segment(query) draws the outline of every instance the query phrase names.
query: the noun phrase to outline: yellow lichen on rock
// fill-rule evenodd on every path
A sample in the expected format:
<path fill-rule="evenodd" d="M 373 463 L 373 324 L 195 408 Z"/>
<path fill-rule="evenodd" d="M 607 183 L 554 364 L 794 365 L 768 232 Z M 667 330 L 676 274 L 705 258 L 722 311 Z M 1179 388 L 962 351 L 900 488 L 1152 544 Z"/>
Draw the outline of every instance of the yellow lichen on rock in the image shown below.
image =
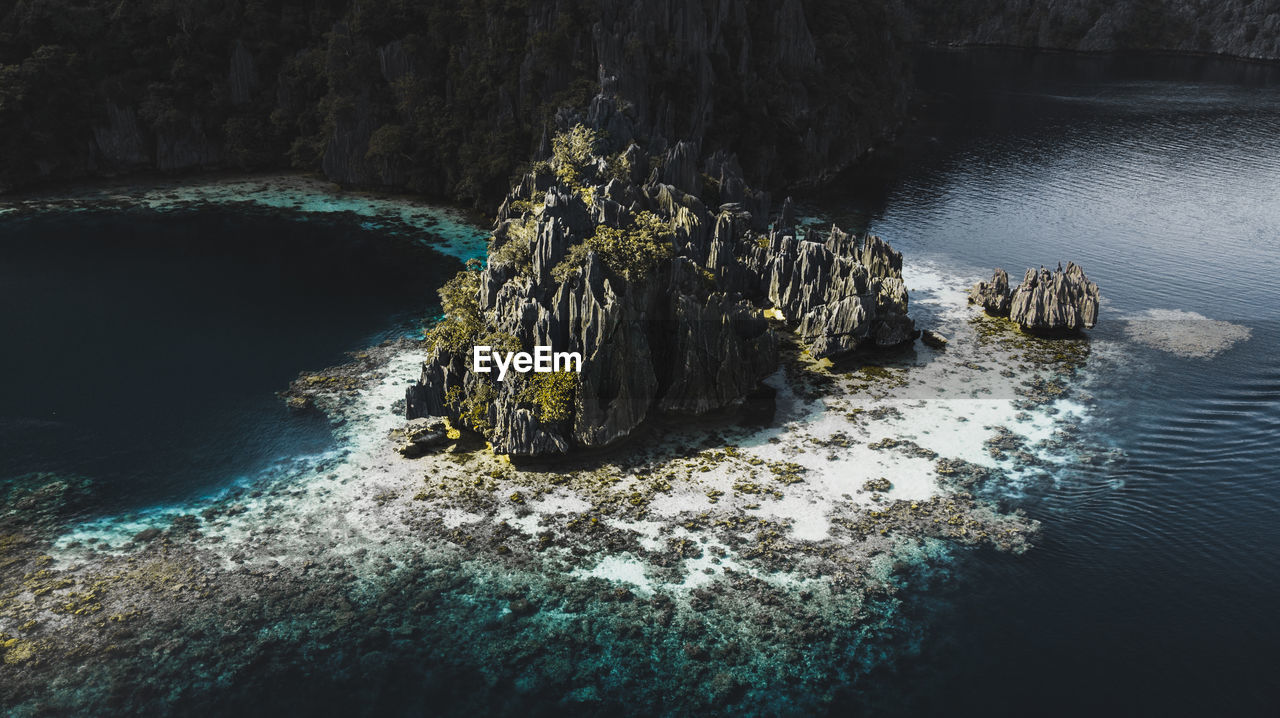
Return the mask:
<path fill-rule="evenodd" d="M 16 665 L 27 661 L 34 657 L 36 651 L 36 647 L 34 643 L 14 638 L 16 639 L 10 639 L 1 644 L 5 650 L 4 657 L 4 663 L 7 665 Z"/>

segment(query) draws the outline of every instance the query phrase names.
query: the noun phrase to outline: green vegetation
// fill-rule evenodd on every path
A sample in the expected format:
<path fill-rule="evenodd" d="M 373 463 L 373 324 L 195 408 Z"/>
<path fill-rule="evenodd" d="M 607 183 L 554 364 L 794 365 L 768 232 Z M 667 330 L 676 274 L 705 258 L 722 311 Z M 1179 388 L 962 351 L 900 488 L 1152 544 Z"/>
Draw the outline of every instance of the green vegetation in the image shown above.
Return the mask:
<path fill-rule="evenodd" d="M 446 405 L 458 414 L 460 420 L 465 427 L 481 434 L 485 434 L 493 427 L 489 419 L 489 411 L 497 397 L 497 391 L 492 385 L 481 381 L 471 393 L 464 393 L 461 387 L 452 387 L 446 392 L 445 399 Z"/>
<path fill-rule="evenodd" d="M 354 185 L 390 185 L 486 206 L 501 197 L 559 107 L 584 108 L 599 88 L 596 49 L 582 34 L 603 19 L 600 3 L 572 0 L 553 3 L 512 0 L 381 2 L 266 0 L 235 2 L 120 2 L 116 0 L 24 0 L 7 4 L 0 23 L 0 187 L 121 169 L 226 165 L 260 169 L 294 166 Z M 741 41 L 774 26 L 777 9 L 751 5 L 725 29 L 729 43 L 706 49 L 717 81 L 705 89 L 687 69 L 688 55 L 666 43 L 646 43 L 629 19 L 620 17 L 618 30 L 628 35 L 617 71 L 635 67 L 640 96 L 663 99 L 671 128 L 707 125 L 704 135 L 718 147 L 737 149 L 744 165 L 772 167 L 759 181 L 772 186 L 811 172 L 792 109 L 789 87 L 809 87 L 814 108 L 831 106 L 831 116 L 899 117 L 904 79 L 901 49 L 885 2 L 851 3 L 838 0 L 804 0 L 804 10 L 821 63 L 779 62 L 776 51 L 746 52 Z M 846 123 L 836 130 L 838 147 L 862 146 L 869 131 L 862 123 Z M 618 155 L 600 175 L 615 176 L 629 168 Z M 707 107 L 748 109 L 702 117 Z M 748 58 L 751 66 L 737 70 L 738 57 Z M 761 152 L 778 160 L 761 164 Z"/>
<path fill-rule="evenodd" d="M 366 159 L 378 161 L 412 161 L 413 138 L 411 129 L 401 124 L 386 124 L 376 130 L 370 137 L 366 154 Z"/>
<path fill-rule="evenodd" d="M 551 276 L 556 282 L 561 283 L 568 281 L 575 272 L 585 264 L 590 249 L 586 243 L 570 246 L 565 258 L 552 269 Z"/>
<path fill-rule="evenodd" d="M 629 181 L 631 169 L 631 164 L 624 152 L 620 152 L 607 160 L 607 174 L 609 179 L 617 179 L 623 182 Z"/>
<path fill-rule="evenodd" d="M 542 209 L 543 205 L 539 203 L 535 203 L 528 200 L 516 200 L 510 203 L 510 209 L 512 216 L 519 216 L 528 213 L 537 213 Z"/>
<path fill-rule="evenodd" d="M 536 220 L 530 216 L 521 220 L 515 221 L 508 227 L 506 242 L 496 251 L 491 254 L 489 258 L 490 264 L 496 266 L 507 266 L 515 268 L 517 274 L 523 276 L 532 272 L 532 255 L 533 245 L 536 238 Z"/>
<path fill-rule="evenodd" d="M 591 179 L 594 172 L 592 166 L 596 159 L 595 146 L 603 140 L 603 133 L 592 130 L 579 123 L 566 132 L 557 134 L 553 140 L 553 153 L 552 166 L 559 180 L 570 188 L 580 192 L 584 189 L 585 182 Z"/>
<path fill-rule="evenodd" d="M 552 278 L 561 283 L 566 281 L 585 263 L 588 252 L 595 252 L 609 268 L 632 281 L 644 279 L 662 260 L 671 258 L 674 254 L 674 231 L 668 223 L 652 212 L 642 211 L 635 216 L 630 225 L 622 229 L 601 225 L 597 226 L 594 234 L 583 243 L 570 247 L 565 257 L 552 271 Z M 715 277 L 710 277 L 713 286 Z"/>
<path fill-rule="evenodd" d="M 551 372 L 549 373 L 535 373 L 524 375 L 524 383 L 521 389 L 520 399 L 536 408 L 539 420 L 548 423 L 567 421 L 574 417 L 580 378 L 576 372 Z"/>
<path fill-rule="evenodd" d="M 600 256 L 606 265 L 629 280 L 643 279 L 662 260 L 674 256 L 673 236 L 674 232 L 668 223 L 652 212 L 644 211 L 637 213 L 629 227 L 621 229 L 598 225 L 596 231 L 586 242 L 586 247 Z M 576 255 L 572 250 L 565 261 L 581 256 L 579 263 L 562 272 L 566 274 L 585 260 L 585 252 L 579 251 Z M 559 265 L 555 271 L 561 271 Z"/>
<path fill-rule="evenodd" d="M 496 332 L 490 332 L 477 340 L 477 344 L 492 347 L 494 350 L 509 353 L 523 350 L 523 346 L 517 337 L 507 333 L 494 331 Z"/>
<path fill-rule="evenodd" d="M 599 10 L 583 0 L 568 0 L 546 15 L 521 0 L 485 0 L 464 5 L 442 1 L 353 3 L 349 0 L 210 2 L 118 2 L 114 0 L 22 0 L 0 12 L 0 158 L 0 187 L 119 168 L 218 165 L 252 168 L 298 167 L 355 184 L 390 184 L 479 204 L 493 201 L 507 190 L 513 172 L 559 106 L 585 106 L 596 86 L 591 47 L 580 38 Z M 115 156 L 102 156 L 95 145 L 96 130 L 110 134 L 101 145 Z"/>
<path fill-rule="evenodd" d="M 433 354 L 444 351 L 456 353 L 465 353 L 483 329 L 484 323 L 479 308 L 480 264 L 478 260 L 469 260 L 466 269 L 447 282 L 438 292 L 440 297 L 445 317 L 427 332 L 426 339 Z"/>

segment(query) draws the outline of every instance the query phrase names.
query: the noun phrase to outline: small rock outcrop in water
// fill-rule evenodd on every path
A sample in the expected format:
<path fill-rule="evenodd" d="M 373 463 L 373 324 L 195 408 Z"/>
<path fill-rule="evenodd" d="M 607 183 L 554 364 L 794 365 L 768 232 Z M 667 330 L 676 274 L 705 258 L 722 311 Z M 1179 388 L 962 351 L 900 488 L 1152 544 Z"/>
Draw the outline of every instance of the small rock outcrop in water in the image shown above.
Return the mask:
<path fill-rule="evenodd" d="M 1028 269 L 1023 281 L 1013 293 L 1010 310 L 1010 318 L 1025 329 L 1045 331 L 1075 330 L 1094 327 L 1097 320 L 1100 299 L 1097 285 L 1089 281 L 1079 266 L 1069 262 L 1065 270 L 1060 266 L 1052 273 L 1042 267 L 1039 271 Z"/>
<path fill-rule="evenodd" d="M 399 442 L 398 452 L 407 458 L 415 458 L 447 446 L 450 442 L 447 423 L 442 419 L 424 417 L 411 420 L 406 426 L 391 431 L 390 438 Z"/>
<path fill-rule="evenodd" d="M 990 315 L 1000 317 L 1008 317 L 1012 300 L 1007 271 L 997 267 L 990 282 L 978 282 L 971 288 L 968 299 L 969 303 L 979 305 Z"/>
<path fill-rule="evenodd" d="M 945 349 L 949 341 L 944 335 L 931 330 L 922 330 L 920 339 L 925 345 L 935 349 Z"/>
<path fill-rule="evenodd" d="M 996 269 L 991 281 L 976 283 L 969 293 L 969 303 L 981 305 L 992 316 L 1007 316 L 1026 330 L 1047 332 L 1066 331 L 1093 328 L 1097 321 L 1100 299 L 1097 285 L 1089 281 L 1081 268 L 1069 262 L 1065 270 L 1060 265 L 1053 273 L 1043 267 L 1038 270 L 1028 269 L 1021 284 L 1014 290 L 1009 290 L 1007 274 L 1001 269 Z"/>
<path fill-rule="evenodd" d="M 585 125 L 572 116 L 555 140 L 551 161 L 536 163 L 501 206 L 486 268 L 471 266 L 440 291 L 447 317 L 429 333 L 430 352 L 418 384 L 407 389 L 407 416 L 441 416 L 484 435 L 497 453 L 519 456 L 553 455 L 610 445 L 658 414 L 698 414 L 743 404 L 778 366 L 777 337 L 764 311 L 774 307 L 815 358 L 835 356 L 863 348 L 887 347 L 913 340 L 916 333 L 908 315 L 901 255 L 875 236 L 860 238 L 833 228 L 827 233 L 797 231 L 789 201 L 774 228 L 766 229 L 767 195 L 747 187 L 735 158 L 715 152 L 699 173 L 697 143 L 679 142 L 658 157 L 609 138 L 628 136 L 625 117 L 594 112 Z M 540 346 L 581 355 L 581 372 L 509 373 L 500 382 L 495 373 L 474 372 L 472 349 L 477 344 L 526 353 Z M 701 177 L 716 178 L 724 204 L 710 210 L 695 193 Z"/>

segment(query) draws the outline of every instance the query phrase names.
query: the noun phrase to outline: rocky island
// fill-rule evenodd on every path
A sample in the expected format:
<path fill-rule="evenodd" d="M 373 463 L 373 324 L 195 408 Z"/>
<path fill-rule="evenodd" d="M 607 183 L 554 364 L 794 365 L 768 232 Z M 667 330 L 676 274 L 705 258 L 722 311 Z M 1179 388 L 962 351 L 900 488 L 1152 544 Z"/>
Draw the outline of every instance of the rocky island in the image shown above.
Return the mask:
<path fill-rule="evenodd" d="M 698 142 L 685 140 L 652 157 L 635 144 L 609 139 L 635 135 L 627 117 L 612 113 L 620 98 L 598 95 L 584 125 L 576 122 L 554 138 L 554 150 L 517 184 L 500 209 L 487 265 L 468 268 L 441 290 L 447 316 L 429 335 L 430 353 L 419 383 L 406 391 L 407 417 L 446 416 L 463 428 L 483 434 L 500 454 L 531 456 L 567 453 L 572 447 L 599 448 L 621 441 L 643 422 L 661 414 L 696 415 L 741 404 L 778 366 L 777 339 L 766 310 L 796 334 L 814 358 L 838 357 L 862 348 L 899 346 L 916 338 L 902 276 L 902 256 L 877 237 L 857 238 L 834 227 L 822 237 L 797 233 L 790 201 L 768 230 L 768 195 L 747 187 L 735 156 L 718 153 L 706 160 L 712 174 L 698 172 Z M 476 345 L 526 349 L 537 346 L 578 353 L 586 364 L 582 373 L 525 374 L 504 382 L 472 371 L 470 355 Z M 719 205 L 712 212 L 699 195 L 705 178 Z"/>

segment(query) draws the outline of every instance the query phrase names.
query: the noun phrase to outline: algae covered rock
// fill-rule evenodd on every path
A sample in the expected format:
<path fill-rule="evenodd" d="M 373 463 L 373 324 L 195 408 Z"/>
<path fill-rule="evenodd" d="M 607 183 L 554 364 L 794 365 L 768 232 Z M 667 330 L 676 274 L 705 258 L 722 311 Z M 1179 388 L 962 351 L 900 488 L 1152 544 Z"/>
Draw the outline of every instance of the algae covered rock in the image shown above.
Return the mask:
<path fill-rule="evenodd" d="M 415 458 L 442 448 L 450 443 L 449 428 L 446 421 L 441 418 L 431 418 L 423 417 L 410 420 L 405 426 L 390 431 L 390 439 L 399 442 L 397 451 L 407 458 Z"/>

